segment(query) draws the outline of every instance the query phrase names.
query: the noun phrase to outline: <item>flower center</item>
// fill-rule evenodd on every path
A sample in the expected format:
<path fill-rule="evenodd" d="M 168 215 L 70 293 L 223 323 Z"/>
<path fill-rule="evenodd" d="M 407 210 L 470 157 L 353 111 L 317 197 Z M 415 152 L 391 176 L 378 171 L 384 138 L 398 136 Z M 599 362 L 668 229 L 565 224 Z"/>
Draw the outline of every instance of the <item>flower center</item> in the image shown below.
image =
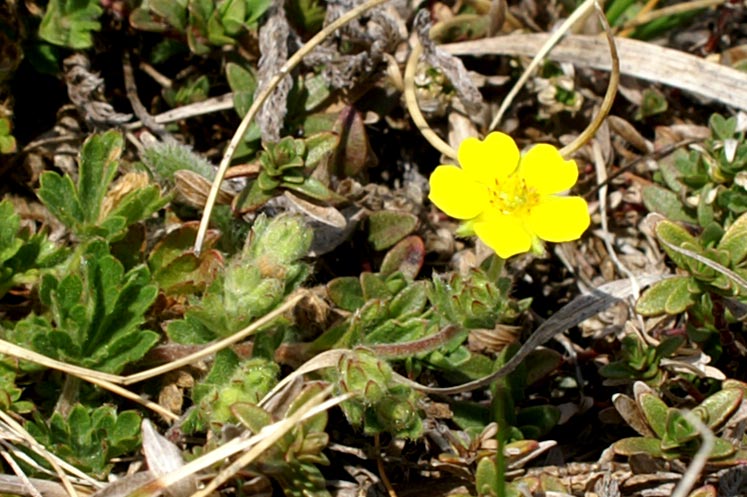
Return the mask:
<path fill-rule="evenodd" d="M 522 216 L 527 215 L 531 209 L 539 203 L 540 196 L 535 188 L 527 186 L 523 178 L 516 174 L 512 174 L 502 181 L 496 178 L 493 186 L 489 188 L 489 201 L 492 207 L 504 215 L 510 215 L 510 214 Z"/>

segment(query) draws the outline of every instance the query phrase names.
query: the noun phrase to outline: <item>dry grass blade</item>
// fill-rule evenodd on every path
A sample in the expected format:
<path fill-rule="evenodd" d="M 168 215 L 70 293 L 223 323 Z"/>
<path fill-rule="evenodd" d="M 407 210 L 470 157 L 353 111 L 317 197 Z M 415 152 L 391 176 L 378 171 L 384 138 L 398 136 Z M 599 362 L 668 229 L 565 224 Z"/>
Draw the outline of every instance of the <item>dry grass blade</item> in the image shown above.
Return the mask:
<path fill-rule="evenodd" d="M 237 129 L 222 158 L 205 207 L 195 242 L 195 253 L 199 254 L 207 231 L 213 207 L 217 197 L 222 182 L 236 149 L 243 138 L 249 125 L 266 100 L 280 83 L 301 61 L 311 51 L 335 31 L 372 8 L 384 3 L 389 0 L 370 0 L 354 8 L 325 27 L 314 36 L 295 53 L 288 60 L 268 83 L 263 92 L 255 98 Z"/>
<path fill-rule="evenodd" d="M 536 54 L 519 79 L 511 89 L 502 102 L 488 129 L 493 131 L 500 122 L 504 114 L 511 104 L 516 96 L 526 83 L 531 75 L 542 62 L 553 48 L 577 22 L 587 17 L 596 4 L 596 0 L 585 0 L 563 23 L 547 40 Z"/>
<path fill-rule="evenodd" d="M 622 74 L 681 89 L 747 111 L 747 75 L 741 71 L 675 50 L 640 41 L 621 38 L 615 38 L 620 61 L 620 70 Z M 494 55 L 498 54 L 531 56 L 545 43 L 549 34 L 517 34 L 507 36 L 443 45 L 445 50 L 458 55 Z M 558 44 L 547 56 L 552 60 L 605 70 L 611 70 L 607 46 L 603 40 L 595 36 L 569 35 Z"/>
<path fill-rule="evenodd" d="M 691 462 L 681 480 L 672 494 L 672 497 L 687 497 L 700 476 L 708 460 L 715 443 L 715 437 L 713 433 L 699 418 L 689 411 L 684 411 L 683 413 L 686 420 L 694 426 L 702 437 L 702 442 L 700 447 Z"/>
<path fill-rule="evenodd" d="M 103 388 L 139 404 L 161 415 L 164 419 L 173 421 L 179 418 L 161 406 L 138 395 L 118 385 L 125 381 L 122 377 L 72 365 L 55 360 L 43 355 L 0 339 L 0 353 L 7 355 L 66 373 Z"/>
<path fill-rule="evenodd" d="M 69 496 L 73 497 L 77 496 L 77 493 L 66 472 L 66 471 L 78 478 L 95 487 L 103 486 L 98 482 L 73 466 L 60 459 L 35 440 L 25 429 L 6 413 L 0 410 L 0 431 L 10 435 L 12 439 L 22 443 L 49 463 L 57 477 L 60 478 L 63 487 Z M 26 456 L 21 451 L 17 454 Z M 7 434 L 3 436 L 7 439 Z"/>

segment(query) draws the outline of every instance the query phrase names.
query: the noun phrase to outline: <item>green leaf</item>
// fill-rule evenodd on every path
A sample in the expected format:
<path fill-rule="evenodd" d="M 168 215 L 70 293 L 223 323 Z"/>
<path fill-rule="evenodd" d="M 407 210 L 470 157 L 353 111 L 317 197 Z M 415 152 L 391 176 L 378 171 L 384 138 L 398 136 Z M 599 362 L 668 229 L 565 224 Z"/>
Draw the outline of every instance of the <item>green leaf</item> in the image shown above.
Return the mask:
<path fill-rule="evenodd" d="M 97 20 L 103 12 L 98 0 L 50 0 L 39 28 L 39 36 L 47 42 L 76 50 L 88 49 L 93 45 L 92 32 L 100 30 L 101 26 Z"/>
<path fill-rule="evenodd" d="M 657 436 L 661 438 L 665 436 L 667 432 L 667 417 L 670 410 L 666 404 L 654 393 L 650 392 L 644 392 L 636 399 L 639 407 L 647 422 Z"/>
<path fill-rule="evenodd" d="M 711 130 L 714 138 L 718 140 L 724 140 L 732 138 L 736 132 L 737 124 L 737 119 L 734 117 L 724 118 L 721 114 L 713 113 L 709 119 L 709 127 Z"/>
<path fill-rule="evenodd" d="M 257 77 L 251 69 L 230 61 L 226 66 L 226 77 L 230 87 L 233 92 L 234 109 L 240 117 L 244 116 L 252 104 L 257 85 Z"/>
<path fill-rule="evenodd" d="M 316 200 L 327 202 L 333 202 L 340 201 L 341 197 L 328 188 L 328 187 L 318 180 L 311 177 L 309 177 L 304 179 L 302 183 L 298 184 L 290 183 L 286 181 L 282 182 L 284 187 Z"/>
<path fill-rule="evenodd" d="M 662 247 L 667 254 L 680 268 L 689 269 L 691 262 L 690 258 L 672 249 L 667 245 L 683 248 L 688 248 L 696 252 L 700 252 L 700 246 L 697 240 L 686 230 L 682 227 L 668 220 L 663 220 L 656 225 L 655 232 L 659 240 L 663 241 Z"/>
<path fill-rule="evenodd" d="M 743 391 L 739 389 L 723 389 L 703 400 L 701 403 L 693 412 L 700 415 L 701 419 L 710 429 L 715 430 L 728 420 L 742 402 L 743 396 Z"/>
<path fill-rule="evenodd" d="M 402 273 L 405 277 L 414 280 L 417 276 L 424 263 L 426 252 L 425 244 L 422 239 L 418 236 L 413 235 L 405 238 L 399 242 L 387 252 L 381 264 L 380 273 L 387 276 L 398 272 Z"/>
<path fill-rule="evenodd" d="M 39 197 L 52 214 L 66 226 L 76 232 L 81 230 L 81 225 L 84 221 L 83 209 L 79 202 L 76 189 L 70 177 L 66 175 L 64 177 L 54 172 L 46 171 L 40 177 L 40 188 L 38 192 Z"/>
<path fill-rule="evenodd" d="M 747 212 L 736 219 L 726 231 L 720 241 L 718 248 L 728 252 L 730 261 L 732 266 L 736 266 L 747 257 Z"/>
<path fill-rule="evenodd" d="M 241 31 L 244 25 L 247 7 L 247 2 L 244 0 L 226 0 L 218 6 L 218 12 L 220 16 L 220 21 L 225 30 L 226 34 L 230 36 L 235 36 Z"/>
<path fill-rule="evenodd" d="M 252 26 L 262 17 L 272 4 L 272 0 L 253 0 L 250 2 L 248 2 L 248 7 L 247 16 L 244 22 L 248 25 Z"/>
<path fill-rule="evenodd" d="M 668 409 L 666 416 L 666 430 L 661 441 L 661 447 L 664 451 L 678 448 L 685 443 L 698 437 L 698 431 L 685 417 L 682 412 L 676 409 Z"/>
<path fill-rule="evenodd" d="M 361 307 L 365 304 L 362 288 L 358 278 L 350 276 L 351 277 L 339 277 L 334 279 L 327 284 L 327 294 L 334 304 L 344 310 L 352 312 Z"/>
<path fill-rule="evenodd" d="M 646 437 L 632 437 L 622 439 L 614 443 L 613 446 L 615 453 L 625 456 L 630 456 L 638 454 L 647 454 L 655 458 L 660 458 L 664 455 L 660 445 L 660 440 L 656 438 Z"/>
<path fill-rule="evenodd" d="M 696 303 L 696 297 L 690 292 L 688 287 L 692 281 L 692 277 L 686 276 L 675 276 L 660 281 L 654 284 L 643 293 L 636 304 L 636 312 L 646 316 L 651 316 L 660 315 L 665 313 L 675 315 L 680 313 Z"/>
<path fill-rule="evenodd" d="M 165 19 L 168 24 L 180 31 L 187 29 L 187 10 L 188 0 L 150 0 L 149 2 L 150 10 L 159 16 Z"/>
<path fill-rule="evenodd" d="M 417 225 L 417 217 L 412 214 L 405 212 L 381 210 L 372 213 L 369 217 L 369 240 L 372 244 L 375 250 L 382 250 L 391 247 L 408 235 L 411 234 Z"/>
<path fill-rule="evenodd" d="M 697 222 L 695 215 L 691 214 L 689 209 L 686 209 L 680 200 L 677 194 L 669 190 L 656 185 L 652 185 L 643 189 L 642 193 L 642 197 L 645 207 L 650 211 L 657 212 L 674 221 L 680 222 L 695 223 Z"/>

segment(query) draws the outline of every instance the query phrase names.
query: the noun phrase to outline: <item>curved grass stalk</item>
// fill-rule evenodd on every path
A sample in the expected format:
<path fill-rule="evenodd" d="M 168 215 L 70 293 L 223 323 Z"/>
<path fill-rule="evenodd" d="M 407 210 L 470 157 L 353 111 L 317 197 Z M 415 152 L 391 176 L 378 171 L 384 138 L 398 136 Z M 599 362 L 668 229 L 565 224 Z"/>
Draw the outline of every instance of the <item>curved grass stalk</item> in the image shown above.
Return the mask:
<path fill-rule="evenodd" d="M 212 184 L 201 220 L 194 247 L 195 254 L 199 255 L 208 227 L 209 222 L 222 182 L 236 149 L 243 138 L 249 125 L 262 106 L 285 76 L 289 74 L 301 61 L 309 53 L 336 30 L 371 9 L 388 1 L 389 0 L 370 0 L 352 9 L 325 27 L 305 44 L 286 61 L 276 75 L 272 77 L 265 88 L 255 99 L 236 130 L 222 158 L 215 178 Z"/>

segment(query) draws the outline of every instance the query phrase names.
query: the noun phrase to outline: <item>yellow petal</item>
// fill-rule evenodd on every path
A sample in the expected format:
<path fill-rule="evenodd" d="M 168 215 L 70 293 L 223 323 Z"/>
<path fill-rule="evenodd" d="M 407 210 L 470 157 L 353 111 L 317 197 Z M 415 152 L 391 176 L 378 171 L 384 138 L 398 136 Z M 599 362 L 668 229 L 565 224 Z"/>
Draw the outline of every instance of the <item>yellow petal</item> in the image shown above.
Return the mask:
<path fill-rule="evenodd" d="M 586 201 L 580 197 L 575 196 L 567 197 L 549 196 L 542 199 L 539 204 L 533 207 L 530 212 L 527 221 L 529 229 L 541 239 L 552 242 L 564 242 L 578 239 L 589 226 L 590 220 Z"/>
<path fill-rule="evenodd" d="M 517 145 L 511 137 L 503 133 L 493 131 L 482 141 L 472 137 L 466 139 L 459 145 L 458 156 L 459 164 L 469 175 L 485 185 L 492 186 L 496 179 L 502 180 L 515 170 L 519 162 L 520 155 Z"/>
<path fill-rule="evenodd" d="M 530 251 L 532 239 L 530 233 L 526 229 L 523 222 L 517 217 L 510 215 L 505 215 L 494 213 L 481 216 L 474 224 L 474 230 L 478 237 L 501 257 L 505 259 L 514 255 Z"/>
<path fill-rule="evenodd" d="M 557 149 L 553 146 L 548 144 L 538 144 L 531 148 L 521 159 L 519 170 L 519 175 L 524 178 L 528 187 L 534 187 L 541 195 L 547 195 L 562 192 L 572 187 L 578 179 L 578 169 L 574 160 L 564 160 Z"/>
<path fill-rule="evenodd" d="M 430 177 L 430 190 L 429 199 L 446 214 L 457 219 L 469 219 L 473 218 L 482 212 L 488 204 L 488 192 L 485 186 L 477 182 L 457 166 L 449 165 L 441 165 L 436 168 Z"/>

